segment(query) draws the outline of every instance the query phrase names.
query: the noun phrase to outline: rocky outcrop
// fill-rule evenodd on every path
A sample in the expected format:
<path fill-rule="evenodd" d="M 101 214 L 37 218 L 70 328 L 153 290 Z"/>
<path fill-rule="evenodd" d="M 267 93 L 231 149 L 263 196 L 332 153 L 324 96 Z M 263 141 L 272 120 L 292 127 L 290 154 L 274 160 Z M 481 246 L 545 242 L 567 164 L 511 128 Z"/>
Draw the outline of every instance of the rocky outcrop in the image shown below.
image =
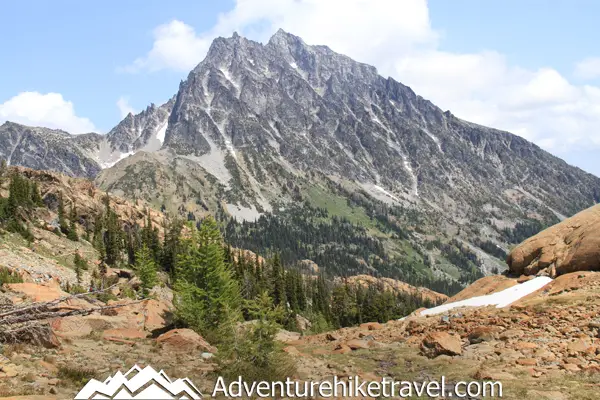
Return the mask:
<path fill-rule="evenodd" d="M 600 271 L 600 205 L 596 205 L 573 216 L 551 227 L 528 239 L 516 247 L 509 255 L 507 261 L 510 273 L 517 275 L 547 275 L 552 277 L 576 271 Z"/>
<path fill-rule="evenodd" d="M 400 293 L 410 295 L 417 296 L 430 301 L 436 304 L 444 303 L 448 298 L 448 296 L 426 288 L 413 286 L 401 281 L 389 278 L 379 278 L 368 275 L 357 275 L 345 278 L 345 282 L 352 285 L 373 286 L 381 287 L 384 289 L 396 294 Z"/>
<path fill-rule="evenodd" d="M 192 330 L 190 329 L 174 329 L 159 336 L 156 340 L 157 343 L 163 346 L 163 348 L 169 351 L 180 352 L 192 352 L 198 350 L 207 351 L 212 353 L 217 350 L 212 346 L 201 336 Z"/>
<path fill-rule="evenodd" d="M 517 280 L 506 277 L 502 275 L 494 275 L 482 278 L 476 281 L 457 294 L 446 300 L 446 303 L 452 303 L 468 299 L 474 297 L 488 295 L 499 292 L 503 290 L 518 284 Z"/>
<path fill-rule="evenodd" d="M 462 354 L 462 346 L 460 336 L 450 334 L 446 332 L 432 332 L 423 339 L 421 346 L 421 352 L 428 357 L 433 358 L 442 355 L 454 356 Z"/>
<path fill-rule="evenodd" d="M 93 227 L 96 214 L 105 208 L 104 199 L 107 193 L 99 189 L 87 179 L 73 178 L 60 173 L 49 171 L 42 171 L 20 167 L 10 167 L 8 173 L 18 173 L 37 184 L 45 207 L 36 208 L 34 215 L 29 216 L 30 220 L 42 225 L 42 221 L 46 225 L 56 224 L 59 198 L 63 197 L 65 209 L 69 210 L 74 206 L 79 224 L 83 226 Z M 147 213 L 149 213 L 153 226 L 160 227 L 164 221 L 164 214 L 150 207 L 148 203 L 138 200 L 131 202 L 122 198 L 110 195 L 110 199 L 112 208 L 124 225 L 133 226 L 133 225 L 144 226 L 147 220 Z M 0 185 L 0 197 L 8 197 L 9 191 L 9 180 L 5 179 Z M 81 231 L 85 231 L 82 226 Z"/>

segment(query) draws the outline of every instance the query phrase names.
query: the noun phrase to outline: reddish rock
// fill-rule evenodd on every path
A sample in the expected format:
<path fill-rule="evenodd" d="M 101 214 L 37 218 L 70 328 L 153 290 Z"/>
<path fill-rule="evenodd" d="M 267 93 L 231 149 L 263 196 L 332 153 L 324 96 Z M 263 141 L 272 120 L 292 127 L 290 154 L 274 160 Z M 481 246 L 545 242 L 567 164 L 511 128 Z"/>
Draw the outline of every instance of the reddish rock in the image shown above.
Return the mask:
<path fill-rule="evenodd" d="M 347 346 L 353 350 L 366 349 L 370 348 L 369 347 L 369 343 L 365 340 L 354 339 L 347 342 L 346 341 L 346 346 Z"/>
<path fill-rule="evenodd" d="M 340 340 L 340 335 L 334 332 L 331 332 L 326 334 L 326 339 L 329 341 L 335 341 Z"/>
<path fill-rule="evenodd" d="M 214 352 L 217 350 L 207 342 L 197 333 L 190 329 L 174 329 L 161 335 L 156 339 L 157 343 L 161 344 L 166 348 L 173 351 L 177 351 L 190 352 L 199 349 L 210 352 Z"/>
<path fill-rule="evenodd" d="M 561 275 L 577 271 L 600 271 L 600 259 L 597 252 L 600 247 L 600 205 L 595 205 L 549 228 L 526 240 L 512 250 L 507 259 L 510 272 L 517 275 L 525 274 L 530 275 L 545 269 L 552 269 L 552 274 Z"/>
<path fill-rule="evenodd" d="M 591 347 L 591 343 L 590 342 L 583 339 L 578 339 L 568 344 L 567 348 L 569 352 L 578 353 L 582 352 L 586 352 L 587 349 Z"/>
<path fill-rule="evenodd" d="M 566 371 L 573 372 L 577 372 L 581 371 L 581 367 L 580 369 L 579 366 L 578 366 L 574 364 L 564 364 L 563 367 Z"/>
<path fill-rule="evenodd" d="M 360 325 L 360 328 L 364 330 L 368 330 L 370 331 L 375 330 L 379 330 L 383 328 L 383 325 L 377 322 L 372 322 L 368 323 L 364 323 Z"/>
<path fill-rule="evenodd" d="M 517 363 L 518 364 L 524 366 L 537 366 L 538 363 L 537 359 L 531 358 L 521 358 L 516 361 Z"/>
<path fill-rule="evenodd" d="M 521 330 L 515 329 L 510 329 L 503 332 L 498 337 L 502 340 L 507 340 L 515 338 L 519 338 L 523 336 L 524 334 L 525 333 Z"/>
<path fill-rule="evenodd" d="M 498 335 L 498 330 L 496 327 L 486 326 L 480 326 L 473 329 L 468 335 L 468 339 L 471 344 L 475 344 L 483 342 L 491 341 L 497 339 Z"/>
<path fill-rule="evenodd" d="M 462 352 L 462 344 L 459 336 L 450 334 L 446 332 L 430 332 L 423 340 L 421 344 L 421 352 L 428 357 L 433 358 L 442 355 L 447 355 L 451 356 L 460 355 Z"/>
<path fill-rule="evenodd" d="M 27 282 L 25 283 L 15 283 L 6 285 L 10 291 L 21 293 L 33 302 L 44 302 L 56 300 L 65 297 L 69 296 L 69 294 L 61 290 L 59 285 L 51 284 L 43 284 L 45 285 Z"/>
<path fill-rule="evenodd" d="M 346 354 L 352 352 L 352 349 L 348 346 L 344 344 L 339 344 L 341 345 L 337 345 L 335 349 L 332 353 L 335 354 Z"/>
<path fill-rule="evenodd" d="M 528 342 L 519 342 L 514 345 L 515 350 L 516 349 L 521 350 L 529 350 L 538 348 L 538 345 L 534 343 Z"/>

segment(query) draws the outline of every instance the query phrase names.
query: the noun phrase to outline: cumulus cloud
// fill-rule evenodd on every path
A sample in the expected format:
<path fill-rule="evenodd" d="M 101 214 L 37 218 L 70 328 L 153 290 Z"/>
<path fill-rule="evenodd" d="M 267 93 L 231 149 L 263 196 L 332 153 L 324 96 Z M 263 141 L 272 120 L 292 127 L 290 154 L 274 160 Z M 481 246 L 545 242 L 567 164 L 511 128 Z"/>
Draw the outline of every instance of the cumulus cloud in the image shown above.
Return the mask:
<path fill-rule="evenodd" d="M 133 71 L 170 69 L 187 72 L 203 59 L 212 39 L 217 36 L 229 36 L 234 31 L 263 43 L 279 28 L 300 36 L 309 44 L 326 44 L 334 50 L 376 66 L 380 72 L 410 86 L 419 94 L 464 119 L 510 131 L 534 141 L 545 148 L 558 153 L 579 148 L 600 147 L 600 137 L 595 133 L 600 123 L 600 87 L 575 84 L 549 66 L 541 66 L 537 69 L 528 69 L 509 63 L 503 54 L 493 51 L 458 53 L 444 51 L 439 40 L 440 34 L 431 26 L 427 0 L 236 0 L 234 8 L 220 15 L 214 27 L 205 32 L 198 33 L 191 27 L 180 21 L 173 21 L 154 30 L 154 44 L 148 54 L 134 61 L 128 70 Z M 576 76 L 589 79 L 600 76 L 600 59 L 590 58 L 576 65 Z"/>
<path fill-rule="evenodd" d="M 44 94 L 37 92 L 23 92 L 0 104 L 0 122 L 9 121 L 20 123 L 25 125 L 46 127 L 56 129 L 61 129 L 74 134 L 86 133 L 96 131 L 94 124 L 87 118 L 77 116 L 74 109 L 73 103 L 64 99 L 60 93 L 50 93 Z"/>
<path fill-rule="evenodd" d="M 134 108 L 129 104 L 129 100 L 127 97 L 121 96 L 117 101 L 117 106 L 119 110 L 121 117 L 121 118 L 125 118 L 129 113 L 135 114 L 136 112 Z"/>
<path fill-rule="evenodd" d="M 210 39 L 198 36 L 193 28 L 178 20 L 174 20 L 170 22 L 159 26 L 153 32 L 154 40 L 153 47 L 148 54 L 133 61 L 133 63 L 120 69 L 120 71 L 133 73 L 145 70 L 153 72 L 166 69 L 180 71 L 189 71 L 203 58 L 210 44 Z"/>
<path fill-rule="evenodd" d="M 576 64 L 574 73 L 576 77 L 583 79 L 594 79 L 600 77 L 600 57 L 591 57 L 585 59 L 581 61 Z"/>

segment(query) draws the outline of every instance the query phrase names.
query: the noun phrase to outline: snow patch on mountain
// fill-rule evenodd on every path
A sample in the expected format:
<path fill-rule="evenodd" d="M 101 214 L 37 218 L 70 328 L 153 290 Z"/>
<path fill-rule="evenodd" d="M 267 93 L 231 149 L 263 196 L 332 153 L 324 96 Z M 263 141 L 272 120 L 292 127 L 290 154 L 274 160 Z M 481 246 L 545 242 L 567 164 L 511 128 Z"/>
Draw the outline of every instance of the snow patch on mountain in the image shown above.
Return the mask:
<path fill-rule="evenodd" d="M 239 85 L 233 80 L 231 75 L 229 71 L 227 69 L 221 68 L 219 70 L 224 76 L 235 88 L 239 90 Z"/>
<path fill-rule="evenodd" d="M 222 150 L 219 146 L 210 139 L 207 135 L 206 138 L 211 148 L 211 152 L 198 156 L 193 156 L 189 155 L 184 157 L 197 163 L 229 189 L 229 182 L 232 177 L 226 165 L 225 161 L 227 153 Z"/>
<path fill-rule="evenodd" d="M 379 191 L 383 193 L 387 196 L 393 199 L 393 200 L 400 201 L 398 198 L 391 193 L 386 190 L 380 186 L 376 185 L 374 185 L 374 188 Z"/>
<path fill-rule="evenodd" d="M 113 161 L 109 161 L 99 162 L 99 163 L 102 169 L 105 169 L 110 168 L 116 164 L 120 161 L 126 158 L 135 154 L 135 152 L 131 151 L 132 152 L 124 153 L 113 153 L 113 155 L 111 155 L 111 159 L 115 159 L 114 158 L 116 154 L 117 159 Z"/>
<path fill-rule="evenodd" d="M 437 146 L 439 151 L 442 152 L 443 152 L 441 147 L 440 140 L 432 133 L 426 128 L 423 128 L 423 130 L 434 142 Z"/>
<path fill-rule="evenodd" d="M 164 143 L 165 138 L 167 129 L 168 127 L 168 118 L 163 124 L 156 134 L 156 138 L 159 140 L 161 144 Z"/>
<path fill-rule="evenodd" d="M 489 295 L 479 296 L 464 300 L 446 304 L 422 311 L 419 315 L 434 315 L 443 313 L 461 307 L 474 307 L 495 306 L 501 308 L 508 306 L 522 298 L 542 288 L 553 280 L 548 277 L 537 277 L 528 281 Z"/>
<path fill-rule="evenodd" d="M 258 211 L 254 205 L 251 205 L 251 208 L 233 204 L 226 204 L 227 211 L 236 219 L 245 221 L 250 222 L 254 222 L 263 215 Z"/>

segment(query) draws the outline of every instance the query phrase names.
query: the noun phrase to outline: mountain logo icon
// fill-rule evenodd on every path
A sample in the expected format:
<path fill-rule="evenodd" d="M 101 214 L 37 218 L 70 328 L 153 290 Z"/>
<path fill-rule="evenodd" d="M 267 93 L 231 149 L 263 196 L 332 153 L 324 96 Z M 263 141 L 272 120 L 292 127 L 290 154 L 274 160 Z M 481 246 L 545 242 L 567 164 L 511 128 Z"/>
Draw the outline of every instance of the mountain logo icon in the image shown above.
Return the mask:
<path fill-rule="evenodd" d="M 188 378 L 179 379 L 172 381 L 163 370 L 158 372 L 149 365 L 142 369 L 136 365 L 124 374 L 119 371 L 102 382 L 92 378 L 75 397 L 74 400 L 88 400 L 105 399 L 122 400 L 129 399 L 164 400 L 193 400 L 202 398 L 202 394 Z"/>

